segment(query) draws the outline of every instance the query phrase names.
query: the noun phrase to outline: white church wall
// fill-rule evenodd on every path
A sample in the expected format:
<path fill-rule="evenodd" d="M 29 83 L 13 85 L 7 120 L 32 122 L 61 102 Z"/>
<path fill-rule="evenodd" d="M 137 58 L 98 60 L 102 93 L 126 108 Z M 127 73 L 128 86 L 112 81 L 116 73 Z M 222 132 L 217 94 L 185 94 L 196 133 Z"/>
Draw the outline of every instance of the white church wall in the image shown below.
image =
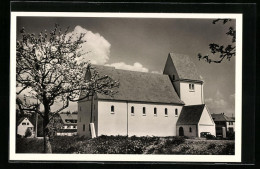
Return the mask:
<path fill-rule="evenodd" d="M 177 131 L 176 129 L 177 134 L 175 135 L 180 136 L 179 129 L 181 126 L 183 129 L 184 136 L 193 137 L 197 137 L 197 129 L 196 125 L 177 125 Z"/>
<path fill-rule="evenodd" d="M 186 82 L 180 82 L 180 97 L 183 102 L 184 100 L 185 105 L 192 105 L 203 104 L 203 85 L 199 84 L 200 83 Z M 189 85 L 191 84 L 194 84 L 194 90 L 190 89 Z"/>
<path fill-rule="evenodd" d="M 80 101 L 78 104 L 78 111 L 77 128 L 77 132 L 79 136 L 83 136 L 90 137 L 90 132 L 89 127 L 91 115 L 91 100 L 86 100 L 88 101 Z M 95 125 L 96 127 L 97 125 L 97 120 L 96 116 L 97 112 L 97 100 L 94 100 L 95 109 L 93 110 L 93 114 L 92 114 Z M 95 127 L 95 129 L 97 133 L 97 129 Z"/>
<path fill-rule="evenodd" d="M 128 103 L 128 135 L 131 136 L 135 135 L 138 136 L 176 136 L 176 124 L 180 113 L 182 108 L 182 106 L 165 105 L 159 104 L 134 103 Z M 157 115 L 154 114 L 154 110 L 155 106 L 157 110 Z M 134 108 L 134 113 L 131 113 L 131 109 L 132 105 Z M 168 114 L 169 115 L 165 115 L 165 108 L 167 108 Z M 178 111 L 178 115 L 175 115 L 175 109 L 179 110 Z M 145 114 L 143 114 L 143 107 L 145 107 Z"/>
<path fill-rule="evenodd" d="M 125 102 L 98 101 L 98 129 L 97 136 L 104 135 L 127 135 L 127 103 Z M 111 112 L 111 106 L 114 106 L 114 112 Z"/>
<path fill-rule="evenodd" d="M 198 124 L 198 135 L 200 138 L 200 133 L 203 132 L 210 132 L 212 135 L 216 136 L 215 124 L 212 118 L 211 117 L 210 113 L 209 113 L 207 108 L 206 105 L 202 113 L 200 120 Z"/>

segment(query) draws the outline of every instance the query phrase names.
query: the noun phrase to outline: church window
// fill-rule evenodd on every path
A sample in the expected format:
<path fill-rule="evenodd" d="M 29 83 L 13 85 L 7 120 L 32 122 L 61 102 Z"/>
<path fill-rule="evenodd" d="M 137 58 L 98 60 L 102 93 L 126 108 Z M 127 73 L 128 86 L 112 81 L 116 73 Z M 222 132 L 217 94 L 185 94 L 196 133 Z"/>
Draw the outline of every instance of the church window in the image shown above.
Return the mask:
<path fill-rule="evenodd" d="M 83 131 L 85 131 L 85 124 L 83 124 Z"/>
<path fill-rule="evenodd" d="M 155 106 L 154 110 L 154 114 L 156 117 L 157 113 L 157 108 Z"/>
<path fill-rule="evenodd" d="M 189 84 L 189 89 L 190 91 L 194 91 L 194 84 Z"/>
<path fill-rule="evenodd" d="M 168 116 L 168 110 L 169 109 L 165 108 L 165 116 Z"/>
<path fill-rule="evenodd" d="M 190 126 L 189 131 L 190 132 L 192 132 L 192 128 Z"/>
<path fill-rule="evenodd" d="M 114 112 L 114 106 L 112 104 L 111 108 L 111 112 Z"/>
<path fill-rule="evenodd" d="M 178 109 L 175 109 L 175 116 L 178 116 Z"/>
<path fill-rule="evenodd" d="M 172 75 L 172 80 L 175 80 L 175 75 Z"/>
<path fill-rule="evenodd" d="M 146 113 L 146 109 L 147 108 L 143 107 L 143 114 L 145 117 Z"/>
<path fill-rule="evenodd" d="M 132 106 L 131 109 L 131 113 L 134 114 L 134 106 Z"/>

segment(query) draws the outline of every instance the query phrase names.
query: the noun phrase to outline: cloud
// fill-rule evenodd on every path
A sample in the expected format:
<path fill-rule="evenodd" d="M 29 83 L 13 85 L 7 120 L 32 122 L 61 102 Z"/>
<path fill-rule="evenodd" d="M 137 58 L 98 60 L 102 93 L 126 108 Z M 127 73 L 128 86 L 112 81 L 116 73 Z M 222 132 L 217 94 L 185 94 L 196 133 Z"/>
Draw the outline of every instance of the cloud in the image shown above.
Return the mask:
<path fill-rule="evenodd" d="M 210 107 L 215 108 L 223 108 L 227 106 L 228 104 L 224 99 L 222 92 L 221 94 L 220 91 L 217 91 L 214 97 L 215 98 L 209 98 L 205 99 L 205 101 Z"/>
<path fill-rule="evenodd" d="M 99 64 L 101 65 L 106 63 L 109 59 L 110 54 L 110 50 L 111 44 L 102 36 L 98 33 L 93 33 L 93 32 L 81 27 L 82 26 L 76 26 L 72 32 L 68 33 L 68 36 L 72 35 L 74 41 L 81 33 L 84 33 L 85 35 L 83 38 L 86 42 L 82 44 L 82 49 L 81 47 L 80 52 L 85 55 L 82 55 L 79 59 L 78 57 L 78 61 L 85 61 L 85 62 L 90 60 L 92 64 Z"/>
<path fill-rule="evenodd" d="M 235 100 L 235 92 L 233 95 L 232 93 L 229 97 L 230 100 Z"/>
<path fill-rule="evenodd" d="M 128 70 L 135 71 L 143 72 L 147 72 L 150 71 L 146 68 L 142 66 L 144 65 L 140 64 L 142 63 L 136 62 L 132 65 L 129 65 L 123 62 L 117 62 L 119 63 L 105 64 L 105 66 L 110 66 L 114 67 L 118 69 Z"/>
<path fill-rule="evenodd" d="M 161 70 L 159 71 L 151 71 L 151 73 L 158 74 L 163 74 L 163 71 Z"/>

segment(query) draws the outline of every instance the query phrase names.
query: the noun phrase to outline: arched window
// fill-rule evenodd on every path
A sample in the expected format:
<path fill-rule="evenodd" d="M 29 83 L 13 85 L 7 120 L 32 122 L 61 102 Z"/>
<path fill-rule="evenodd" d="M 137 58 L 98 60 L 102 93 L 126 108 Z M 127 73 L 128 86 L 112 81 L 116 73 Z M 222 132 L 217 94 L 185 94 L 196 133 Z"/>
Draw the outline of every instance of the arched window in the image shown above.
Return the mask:
<path fill-rule="evenodd" d="M 189 131 L 190 132 L 192 132 L 192 128 L 190 126 Z"/>
<path fill-rule="evenodd" d="M 134 106 L 132 106 L 131 108 L 131 112 L 133 115 L 134 111 Z"/>
<path fill-rule="evenodd" d="M 143 107 L 143 115 L 146 115 L 146 109 L 147 108 Z"/>
<path fill-rule="evenodd" d="M 175 116 L 178 116 L 178 109 L 175 109 Z"/>
<path fill-rule="evenodd" d="M 169 109 L 165 108 L 165 116 L 168 116 L 168 110 Z"/>
<path fill-rule="evenodd" d="M 111 108 L 111 112 L 114 112 L 114 106 L 112 104 Z"/>
<path fill-rule="evenodd" d="M 155 106 L 154 111 L 154 115 L 157 115 L 157 108 Z"/>

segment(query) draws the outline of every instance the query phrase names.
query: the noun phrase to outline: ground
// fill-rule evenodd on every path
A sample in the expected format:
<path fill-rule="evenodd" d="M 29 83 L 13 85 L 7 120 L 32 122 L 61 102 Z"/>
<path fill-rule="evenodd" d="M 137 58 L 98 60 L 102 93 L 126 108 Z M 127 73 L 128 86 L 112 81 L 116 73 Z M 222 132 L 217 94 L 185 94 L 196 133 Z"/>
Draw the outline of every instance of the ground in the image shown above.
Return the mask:
<path fill-rule="evenodd" d="M 97 138 L 93 139 L 89 139 L 81 137 L 73 136 L 55 136 L 51 141 L 53 153 L 69 153 L 92 154 L 184 154 L 207 155 L 234 155 L 234 140 L 216 140 L 194 139 L 190 139 L 182 137 L 169 137 L 165 138 L 155 137 L 135 137 L 113 136 L 101 136 Z M 43 139 L 33 138 L 17 138 L 16 151 L 18 153 L 43 153 Z"/>

